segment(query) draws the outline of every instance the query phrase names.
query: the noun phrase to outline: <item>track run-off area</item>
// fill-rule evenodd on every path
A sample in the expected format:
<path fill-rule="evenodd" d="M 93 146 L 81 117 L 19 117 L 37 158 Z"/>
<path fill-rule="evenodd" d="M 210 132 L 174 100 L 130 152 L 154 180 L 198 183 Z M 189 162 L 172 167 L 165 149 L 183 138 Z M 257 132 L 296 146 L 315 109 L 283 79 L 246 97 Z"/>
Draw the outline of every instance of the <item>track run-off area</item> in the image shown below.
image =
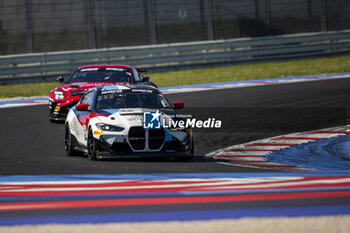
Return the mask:
<path fill-rule="evenodd" d="M 332 141 L 336 136 L 346 137 L 350 131 L 348 124 L 348 114 L 350 94 L 350 74 L 303 77 L 207 85 L 162 89 L 170 101 L 185 101 L 184 113 L 190 113 L 199 117 L 214 117 L 223 121 L 223 129 L 195 131 L 195 156 L 191 162 L 180 162 L 169 159 L 121 159 L 90 161 L 85 156 L 67 157 L 64 150 L 64 124 L 53 124 L 48 122 L 48 109 L 44 98 L 29 101 L 29 106 L 13 107 L 22 100 L 0 102 L 0 118 L 2 125 L 0 135 L 0 223 L 4 230 L 12 230 L 6 226 L 23 225 L 52 224 L 125 223 L 229 220 L 250 217 L 296 217 L 342 216 L 347 217 L 350 213 L 350 168 L 348 158 L 334 157 L 343 165 L 325 169 L 321 161 L 327 156 L 327 163 L 332 163 L 331 157 L 332 151 L 346 150 L 347 146 L 333 146 L 348 141 L 343 138 Z M 302 155 L 295 157 L 296 152 L 304 150 L 310 152 L 314 160 L 304 165 Z M 323 157 L 318 152 L 323 149 L 329 153 Z M 319 162 L 316 167 L 312 167 L 313 161 Z M 6 102 L 11 108 L 4 107 Z"/>

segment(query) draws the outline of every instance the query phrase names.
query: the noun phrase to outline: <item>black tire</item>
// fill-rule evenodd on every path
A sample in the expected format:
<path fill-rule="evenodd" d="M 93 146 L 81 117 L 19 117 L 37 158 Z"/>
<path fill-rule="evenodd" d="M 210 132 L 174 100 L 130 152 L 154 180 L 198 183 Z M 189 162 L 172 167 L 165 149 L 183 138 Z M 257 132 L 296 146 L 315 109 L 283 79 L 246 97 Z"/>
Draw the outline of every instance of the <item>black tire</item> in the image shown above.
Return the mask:
<path fill-rule="evenodd" d="M 71 133 L 68 125 L 66 125 L 65 130 L 65 149 L 68 156 L 74 156 L 78 154 L 78 152 L 74 150 L 75 145 L 76 141 L 74 136 Z"/>
<path fill-rule="evenodd" d="M 97 155 L 97 151 L 99 150 L 98 142 L 97 141 L 93 136 L 91 129 L 89 129 L 88 134 L 87 146 L 88 150 L 88 159 L 91 160 L 96 160 L 98 159 Z"/>

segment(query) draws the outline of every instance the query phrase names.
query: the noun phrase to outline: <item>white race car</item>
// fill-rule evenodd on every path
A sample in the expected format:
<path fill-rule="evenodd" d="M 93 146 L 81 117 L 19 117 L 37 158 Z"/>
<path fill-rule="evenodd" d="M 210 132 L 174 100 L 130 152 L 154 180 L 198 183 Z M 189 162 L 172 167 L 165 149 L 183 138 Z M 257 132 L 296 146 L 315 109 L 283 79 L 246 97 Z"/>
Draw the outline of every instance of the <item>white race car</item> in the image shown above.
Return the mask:
<path fill-rule="evenodd" d="M 187 161 L 193 157 L 194 142 L 191 128 L 181 127 L 175 127 L 168 123 L 180 118 L 174 109 L 178 109 L 183 108 L 184 102 L 173 102 L 171 106 L 166 98 L 155 88 L 151 86 L 106 86 L 94 88 L 87 92 L 75 106 L 71 108 L 66 119 L 65 126 L 65 148 L 69 156 L 73 155 L 79 152 L 87 153 L 90 160 L 105 158 L 128 157 L 172 157 Z"/>

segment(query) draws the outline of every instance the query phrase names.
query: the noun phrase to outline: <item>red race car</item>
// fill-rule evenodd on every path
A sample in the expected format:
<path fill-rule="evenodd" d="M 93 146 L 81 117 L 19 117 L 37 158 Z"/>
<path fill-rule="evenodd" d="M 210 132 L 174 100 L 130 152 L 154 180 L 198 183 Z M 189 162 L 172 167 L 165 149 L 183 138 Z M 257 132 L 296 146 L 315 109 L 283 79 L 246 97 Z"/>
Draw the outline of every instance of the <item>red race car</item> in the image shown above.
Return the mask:
<path fill-rule="evenodd" d="M 149 77 L 145 76 L 140 76 L 139 73 L 146 71 L 138 69 L 125 65 L 91 65 L 80 67 L 72 73 L 66 81 L 65 81 L 63 77 L 58 77 L 57 81 L 64 84 L 52 90 L 49 95 L 49 121 L 64 121 L 70 108 L 76 104 L 85 93 L 87 91 L 95 87 L 111 85 L 133 85 L 137 84 L 146 85 L 150 85 L 157 87 L 153 82 L 149 81 Z"/>

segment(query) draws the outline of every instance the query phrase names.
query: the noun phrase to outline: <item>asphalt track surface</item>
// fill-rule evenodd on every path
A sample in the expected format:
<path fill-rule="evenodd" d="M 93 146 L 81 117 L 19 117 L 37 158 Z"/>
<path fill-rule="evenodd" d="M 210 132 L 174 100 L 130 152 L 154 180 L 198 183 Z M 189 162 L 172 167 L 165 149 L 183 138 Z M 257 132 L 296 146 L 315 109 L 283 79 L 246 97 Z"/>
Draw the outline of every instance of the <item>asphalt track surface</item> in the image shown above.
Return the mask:
<path fill-rule="evenodd" d="M 124 160 L 90 161 L 84 157 L 67 157 L 64 150 L 64 128 L 62 124 L 50 124 L 47 118 L 48 107 L 45 105 L 0 109 L 0 120 L 1 124 L 0 139 L 0 175 L 26 175 L 85 174 L 115 174 L 138 173 L 234 172 L 260 171 L 255 169 L 232 167 L 218 164 L 214 161 L 207 160 L 202 155 L 223 147 L 286 133 L 322 128 L 346 124 L 350 93 L 350 79 L 345 79 L 321 81 L 242 88 L 237 88 L 174 94 L 168 94 L 167 98 L 171 101 L 185 101 L 184 113 L 194 113 L 195 116 L 212 117 L 223 120 L 223 127 L 219 130 L 200 131 L 195 133 L 195 158 L 190 162 L 178 162 L 170 160 Z"/>
<path fill-rule="evenodd" d="M 350 79 L 338 79 L 319 81 L 254 87 L 204 91 L 188 93 L 172 94 L 166 96 L 171 101 L 184 101 L 186 107 L 183 113 L 192 113 L 196 116 L 203 117 L 213 117 L 224 120 L 223 129 L 219 130 L 199 131 L 195 133 L 196 146 L 194 159 L 189 162 L 179 162 L 168 159 L 146 159 L 90 161 L 83 156 L 71 157 L 66 156 L 64 149 L 64 128 L 62 124 L 53 124 L 48 121 L 48 109 L 46 105 L 4 109 L 0 109 L 0 120 L 1 124 L 0 139 L 0 175 L 48 175 L 81 174 L 114 174 L 211 173 L 226 173 L 239 172 L 256 173 L 263 170 L 223 165 L 203 157 L 204 155 L 214 150 L 232 145 L 278 135 L 305 130 L 309 130 L 346 124 L 348 117 Z M 18 218 L 56 216 L 91 214 L 125 214 L 129 217 L 128 213 L 160 213 L 163 217 L 167 214 L 177 212 L 179 216 L 188 211 L 196 211 L 204 216 L 211 212 L 216 215 L 218 209 L 231 211 L 229 217 L 235 211 L 241 213 L 243 209 L 248 210 L 254 208 L 266 213 L 263 208 L 278 208 L 282 206 L 288 211 L 289 206 L 306 211 L 314 209 L 315 213 L 321 208 L 325 210 L 333 209 L 338 210 L 341 205 L 349 206 L 348 191 L 339 189 L 339 196 L 330 196 L 325 198 L 312 191 L 300 194 L 300 198 L 290 201 L 286 199 L 278 199 L 254 201 L 199 203 L 186 203 L 149 206 L 138 206 L 59 209 L 1 212 L 0 218 Z M 62 197 L 54 197 L 51 201 L 61 201 Z M 17 201 L 10 198 L 3 201 L 9 203 Z M 274 194 L 278 196 L 281 190 L 275 190 Z M 69 197 L 73 201 L 81 198 Z M 215 197 L 214 193 L 207 198 Z M 305 197 L 311 195 L 312 199 Z M 91 215 L 92 222 L 95 217 Z M 39 200 L 29 199 L 34 202 Z"/>

